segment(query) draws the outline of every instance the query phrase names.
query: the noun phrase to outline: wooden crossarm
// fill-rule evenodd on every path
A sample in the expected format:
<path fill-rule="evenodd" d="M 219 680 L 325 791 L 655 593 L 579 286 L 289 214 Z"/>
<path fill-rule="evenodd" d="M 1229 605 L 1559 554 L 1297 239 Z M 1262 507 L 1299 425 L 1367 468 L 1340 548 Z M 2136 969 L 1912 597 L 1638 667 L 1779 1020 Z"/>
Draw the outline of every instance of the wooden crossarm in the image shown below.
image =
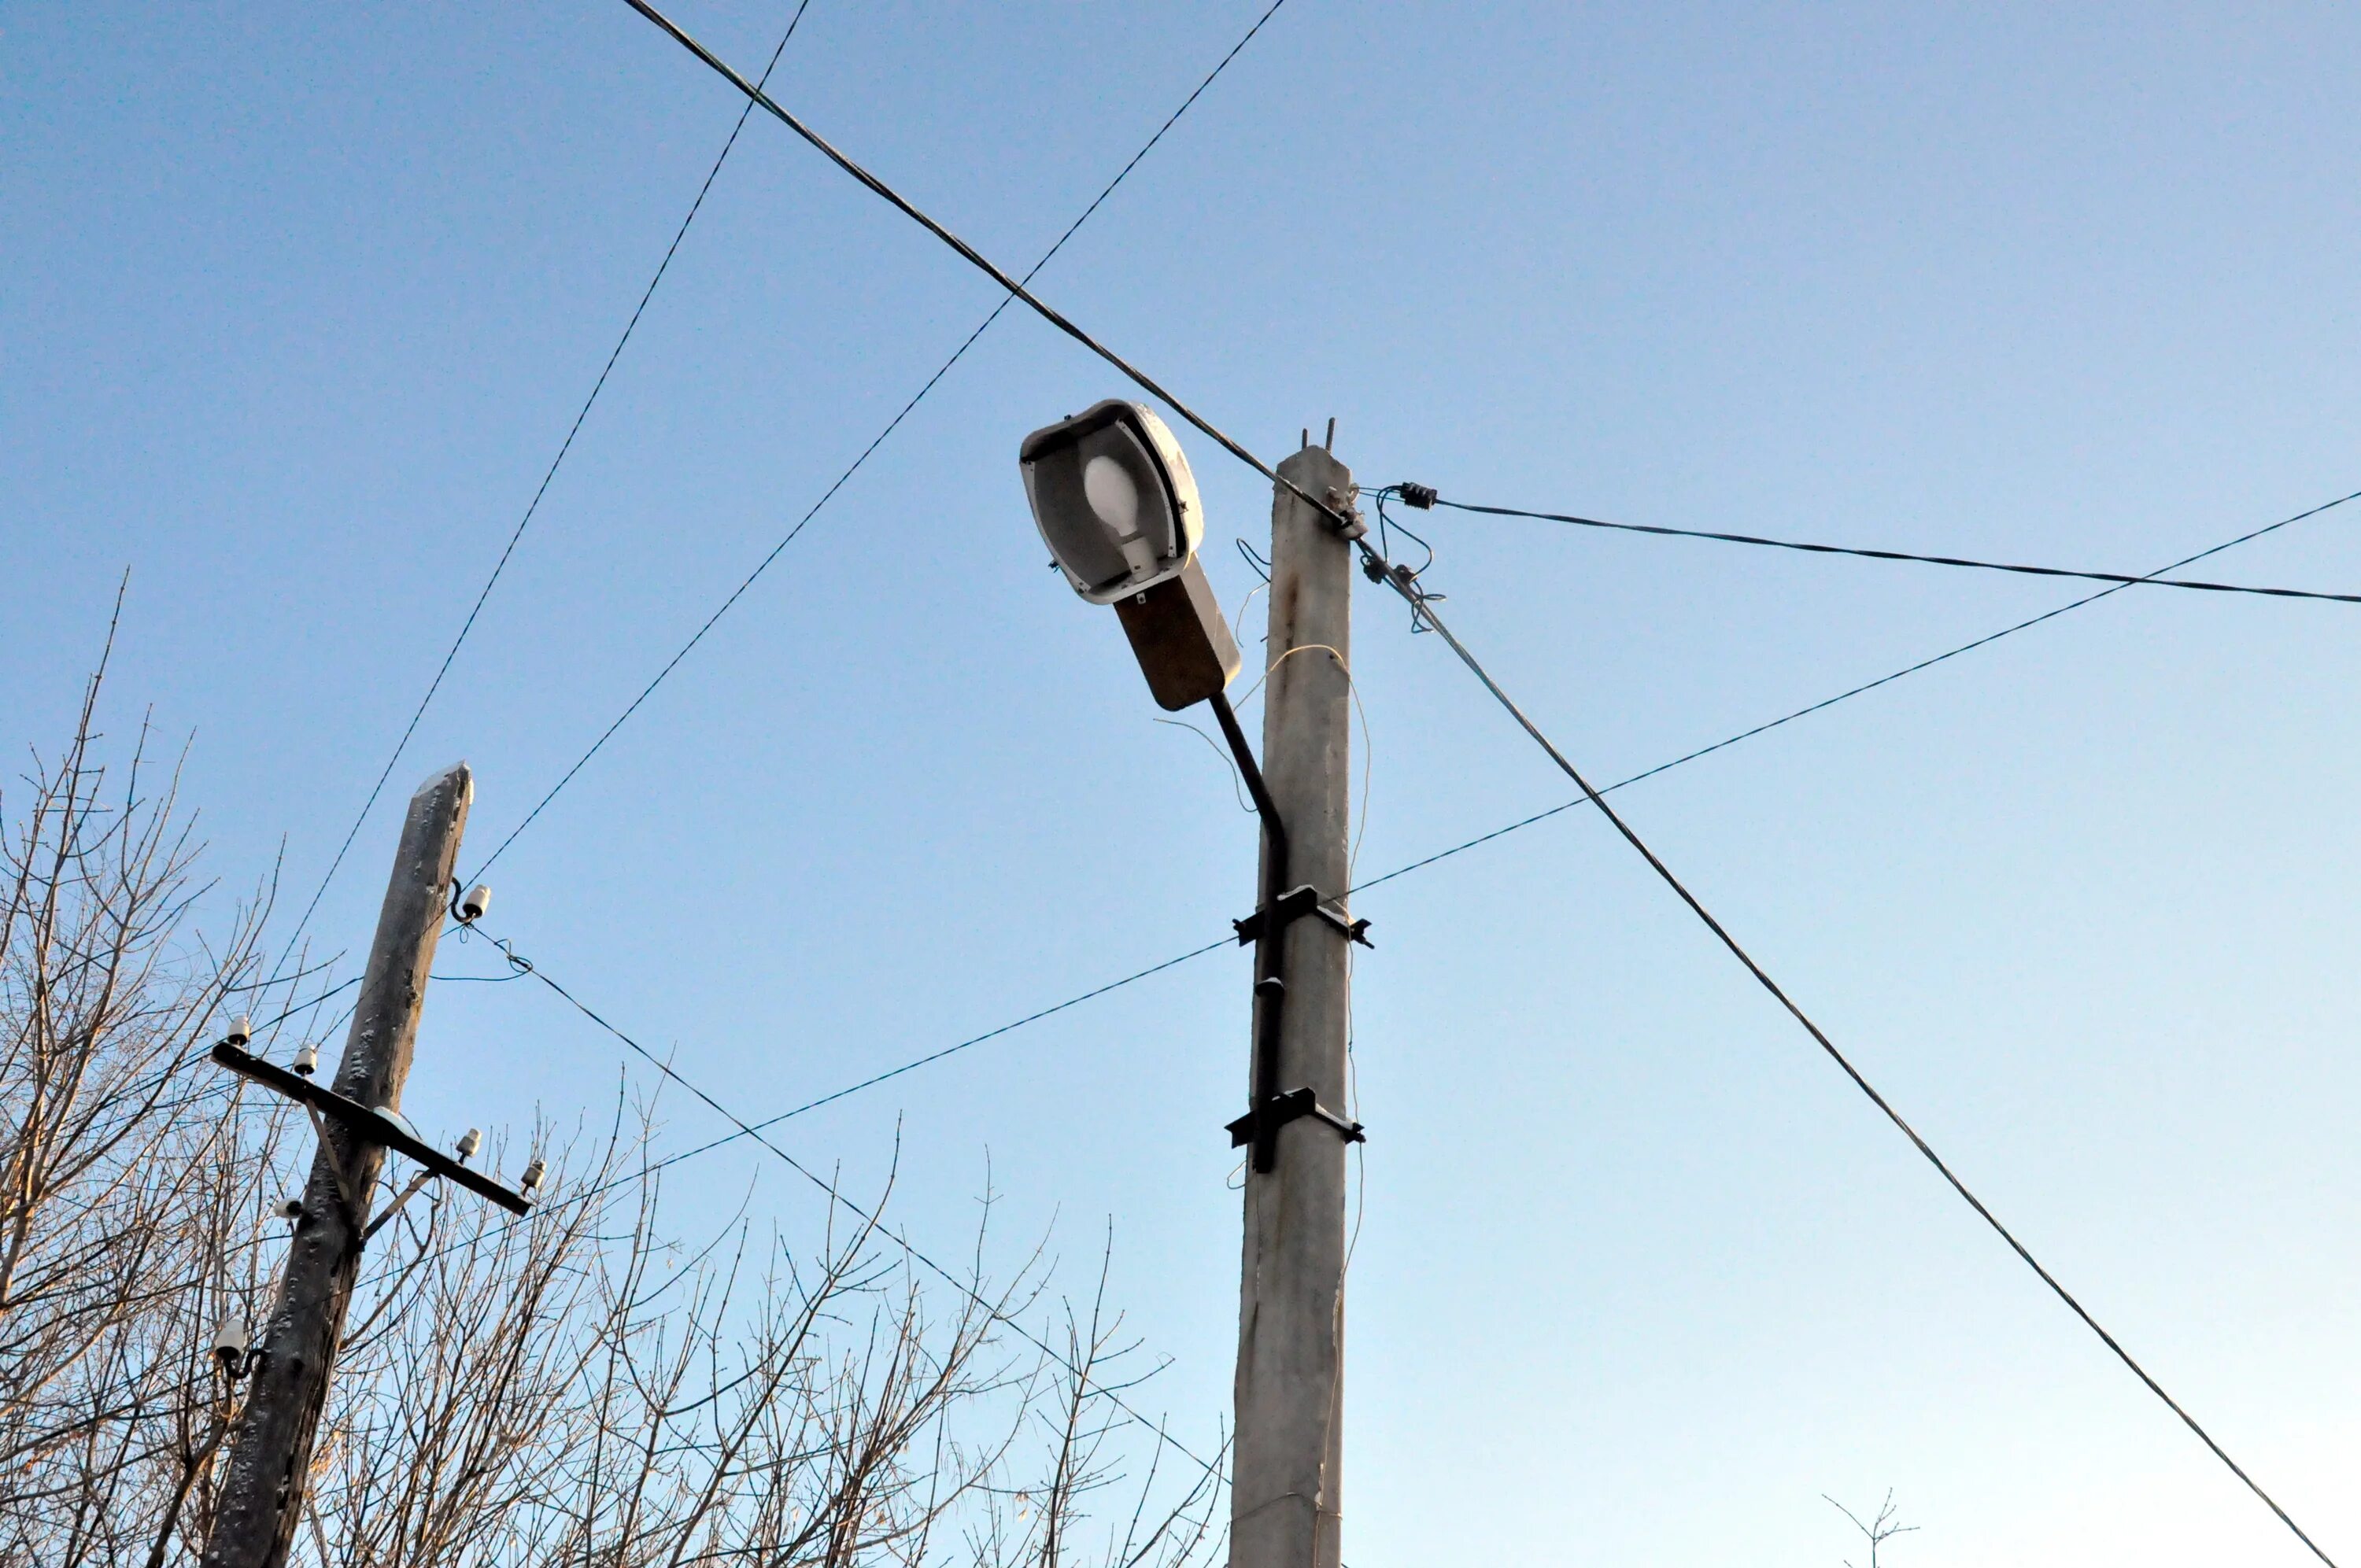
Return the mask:
<path fill-rule="evenodd" d="M 520 1216 L 530 1211 L 530 1200 L 483 1173 L 474 1170 L 415 1136 L 381 1112 L 361 1104 L 317 1082 L 225 1042 L 214 1045 L 211 1056 L 217 1064 L 341 1123 L 366 1140 L 398 1152 L 427 1170 L 454 1182 Z"/>

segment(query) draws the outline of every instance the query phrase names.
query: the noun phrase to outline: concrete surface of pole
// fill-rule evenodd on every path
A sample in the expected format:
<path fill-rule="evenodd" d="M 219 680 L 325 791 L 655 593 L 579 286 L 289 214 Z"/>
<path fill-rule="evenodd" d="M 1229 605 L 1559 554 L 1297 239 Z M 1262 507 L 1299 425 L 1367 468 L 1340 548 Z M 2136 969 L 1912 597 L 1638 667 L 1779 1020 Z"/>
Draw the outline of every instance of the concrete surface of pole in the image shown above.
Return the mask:
<path fill-rule="evenodd" d="M 1298 1115 L 1279 1129 L 1273 1169 L 1246 1171 L 1239 1354 L 1235 1374 L 1231 1568 L 1338 1568 L 1347 1143 L 1337 1128 L 1316 1115 Z M 1283 488 L 1275 493 L 1262 766 L 1290 843 L 1290 882 L 1311 884 L 1339 913 L 1348 880 L 1350 598 L 1354 551 L 1323 515 Z M 1347 1115 L 1348 942 L 1328 921 L 1299 917 L 1281 928 L 1284 1003 L 1279 1035 L 1279 1091 L 1313 1090 L 1320 1106 Z M 1279 473 L 1314 497 L 1350 496 L 1350 472 L 1324 449 L 1307 446 L 1280 465 Z"/>
<path fill-rule="evenodd" d="M 260 1343 L 203 1563 L 208 1568 L 281 1568 L 303 1508 L 314 1440 L 357 1274 L 361 1234 L 386 1151 L 328 1123 L 301 1202 L 276 1304 Z M 428 780 L 410 800 L 395 862 L 334 1089 L 367 1106 L 397 1109 L 412 1055 L 428 976 L 447 906 L 446 897 L 473 793 L 472 773 L 463 762 Z"/>

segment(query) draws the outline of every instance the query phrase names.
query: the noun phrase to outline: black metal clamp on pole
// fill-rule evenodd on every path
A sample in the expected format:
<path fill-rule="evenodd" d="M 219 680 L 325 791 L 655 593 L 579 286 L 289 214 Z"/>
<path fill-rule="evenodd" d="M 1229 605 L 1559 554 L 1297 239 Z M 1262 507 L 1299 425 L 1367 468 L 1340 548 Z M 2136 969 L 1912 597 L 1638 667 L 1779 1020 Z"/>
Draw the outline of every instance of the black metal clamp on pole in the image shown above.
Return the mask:
<path fill-rule="evenodd" d="M 1246 917 L 1232 921 L 1240 946 L 1260 939 L 1268 931 L 1274 932 L 1307 915 L 1316 917 L 1335 929 L 1343 937 L 1365 947 L 1375 948 L 1367 934 L 1370 922 L 1366 919 L 1350 919 L 1323 904 L 1312 884 L 1304 883 L 1287 890 Z"/>
<path fill-rule="evenodd" d="M 1246 1114 L 1227 1124 L 1233 1146 L 1251 1146 L 1251 1165 L 1257 1172 L 1269 1172 L 1275 1164 L 1278 1130 L 1289 1122 L 1309 1114 L 1330 1124 L 1350 1142 L 1365 1141 L 1362 1126 L 1319 1105 L 1314 1090 L 1279 1091 L 1279 1053 L 1286 982 L 1280 973 L 1285 928 L 1302 915 L 1318 914 L 1348 938 L 1367 945 L 1367 921 L 1348 921 L 1323 906 L 1311 884 L 1289 889 L 1289 843 L 1286 828 L 1226 694 L 1216 692 L 1209 700 L 1262 822 L 1266 849 L 1261 905 L 1253 916 L 1235 923 L 1241 942 L 1257 943 L 1257 973 L 1254 991 L 1259 1005 L 1254 1047 L 1251 1107 Z"/>

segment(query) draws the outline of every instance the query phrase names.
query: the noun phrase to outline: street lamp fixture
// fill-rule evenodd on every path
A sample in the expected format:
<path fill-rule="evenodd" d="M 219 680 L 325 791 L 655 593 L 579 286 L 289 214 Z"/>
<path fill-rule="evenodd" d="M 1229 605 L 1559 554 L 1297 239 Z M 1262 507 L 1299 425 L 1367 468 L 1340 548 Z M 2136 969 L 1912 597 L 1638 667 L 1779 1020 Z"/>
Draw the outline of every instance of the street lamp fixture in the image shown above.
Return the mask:
<path fill-rule="evenodd" d="M 1179 710 L 1220 695 L 1241 667 L 1242 657 L 1195 554 L 1203 532 L 1202 507 L 1187 461 L 1172 433 L 1153 411 L 1137 403 L 1112 399 L 1028 435 L 1020 447 L 1020 466 L 1035 521 L 1059 570 L 1085 601 L 1114 606 L 1157 702 L 1167 710 Z"/>

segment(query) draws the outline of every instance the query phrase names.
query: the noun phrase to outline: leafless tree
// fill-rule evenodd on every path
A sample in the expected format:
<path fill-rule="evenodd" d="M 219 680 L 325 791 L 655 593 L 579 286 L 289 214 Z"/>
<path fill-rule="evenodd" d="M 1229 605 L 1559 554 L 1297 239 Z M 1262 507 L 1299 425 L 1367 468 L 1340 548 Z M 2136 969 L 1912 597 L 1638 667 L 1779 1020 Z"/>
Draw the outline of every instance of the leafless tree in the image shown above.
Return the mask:
<path fill-rule="evenodd" d="M 1872 1519 L 1866 1522 L 1831 1497 L 1823 1493 L 1823 1497 L 1845 1516 L 1862 1535 L 1869 1544 L 1868 1568 L 1879 1568 L 1880 1553 L 1884 1542 L 1901 1534 L 1914 1532 L 1920 1527 L 1901 1525 L 1894 1502 L 1893 1493 L 1890 1488 Z M 1846 1559 L 1846 1568 L 1852 1568 L 1850 1561 Z"/>
<path fill-rule="evenodd" d="M 1148 1365 L 1106 1304 L 1104 1264 L 1087 1308 L 1059 1305 L 1039 1245 L 996 1267 L 989 1201 L 955 1287 L 923 1275 L 883 1218 L 887 1190 L 824 1207 L 805 1233 L 761 1232 L 741 1212 L 675 1240 L 648 1151 L 658 1108 L 620 1092 L 601 1124 L 532 1130 L 553 1171 L 535 1211 L 522 1222 L 430 1185 L 372 1234 L 313 1461 L 295 1556 L 307 1568 L 699 1568 L 703 1565 L 1188 1568 L 1219 1551 L 1220 1475 L 1128 1413 Z M 270 886 L 230 906 L 213 942 L 196 930 L 210 891 L 173 771 L 154 767 L 145 725 L 113 776 L 101 760 L 102 660 L 65 750 L 0 801 L 0 1565 L 164 1567 L 192 1561 L 211 1527 L 222 1458 L 241 1413 L 242 1358 L 214 1352 L 220 1325 L 266 1321 L 286 1241 L 277 1201 L 297 1186 L 311 1151 L 308 1123 L 204 1059 L 230 1013 L 285 1013 L 272 1051 L 320 1035 L 317 979 L 267 970 L 259 942 Z"/>
<path fill-rule="evenodd" d="M 145 1561 L 153 1544 L 147 1524 L 178 1508 L 218 1440 L 224 1414 L 206 1350 L 258 1228 L 251 1188 L 269 1169 L 282 1130 L 278 1118 L 236 1115 L 236 1090 L 187 1071 L 191 1047 L 251 989 L 269 886 L 229 916 L 226 935 L 209 945 L 192 931 L 192 909 L 211 888 L 195 874 L 201 848 L 178 799 L 178 767 L 158 768 L 145 721 L 119 766 L 104 763 L 97 717 L 105 662 L 86 686 L 71 740 L 54 759 L 36 755 L 19 787 L 0 791 L 0 1550 L 50 1563 Z"/>
<path fill-rule="evenodd" d="M 603 1568 L 680 1568 L 723 1562 L 785 1565 L 1111 1563 L 1173 1568 L 1203 1556 L 1218 1473 L 1174 1487 L 1158 1475 L 1167 1446 L 1150 1431 L 1129 1528 L 1095 1558 L 1065 1546 L 1085 1495 L 1115 1484 L 1103 1409 L 1119 1388 L 1101 1302 L 1087 1332 L 1069 1314 L 1066 1354 L 1045 1354 L 1010 1326 L 1038 1301 L 1043 1271 L 1038 1251 L 997 1285 L 986 1275 L 982 1225 L 967 1276 L 940 1313 L 876 1218 L 884 1204 L 832 1206 L 806 1255 L 736 1219 L 691 1253 L 662 1240 L 658 1183 L 626 1179 L 647 1123 L 643 1110 L 522 1226 L 456 1203 L 411 1226 L 405 1239 L 425 1262 L 386 1261 L 384 1293 L 347 1348 L 315 1478 L 307 1549 L 320 1566 L 533 1563 Z M 1012 1499 L 1033 1521 L 1009 1530 Z"/>

